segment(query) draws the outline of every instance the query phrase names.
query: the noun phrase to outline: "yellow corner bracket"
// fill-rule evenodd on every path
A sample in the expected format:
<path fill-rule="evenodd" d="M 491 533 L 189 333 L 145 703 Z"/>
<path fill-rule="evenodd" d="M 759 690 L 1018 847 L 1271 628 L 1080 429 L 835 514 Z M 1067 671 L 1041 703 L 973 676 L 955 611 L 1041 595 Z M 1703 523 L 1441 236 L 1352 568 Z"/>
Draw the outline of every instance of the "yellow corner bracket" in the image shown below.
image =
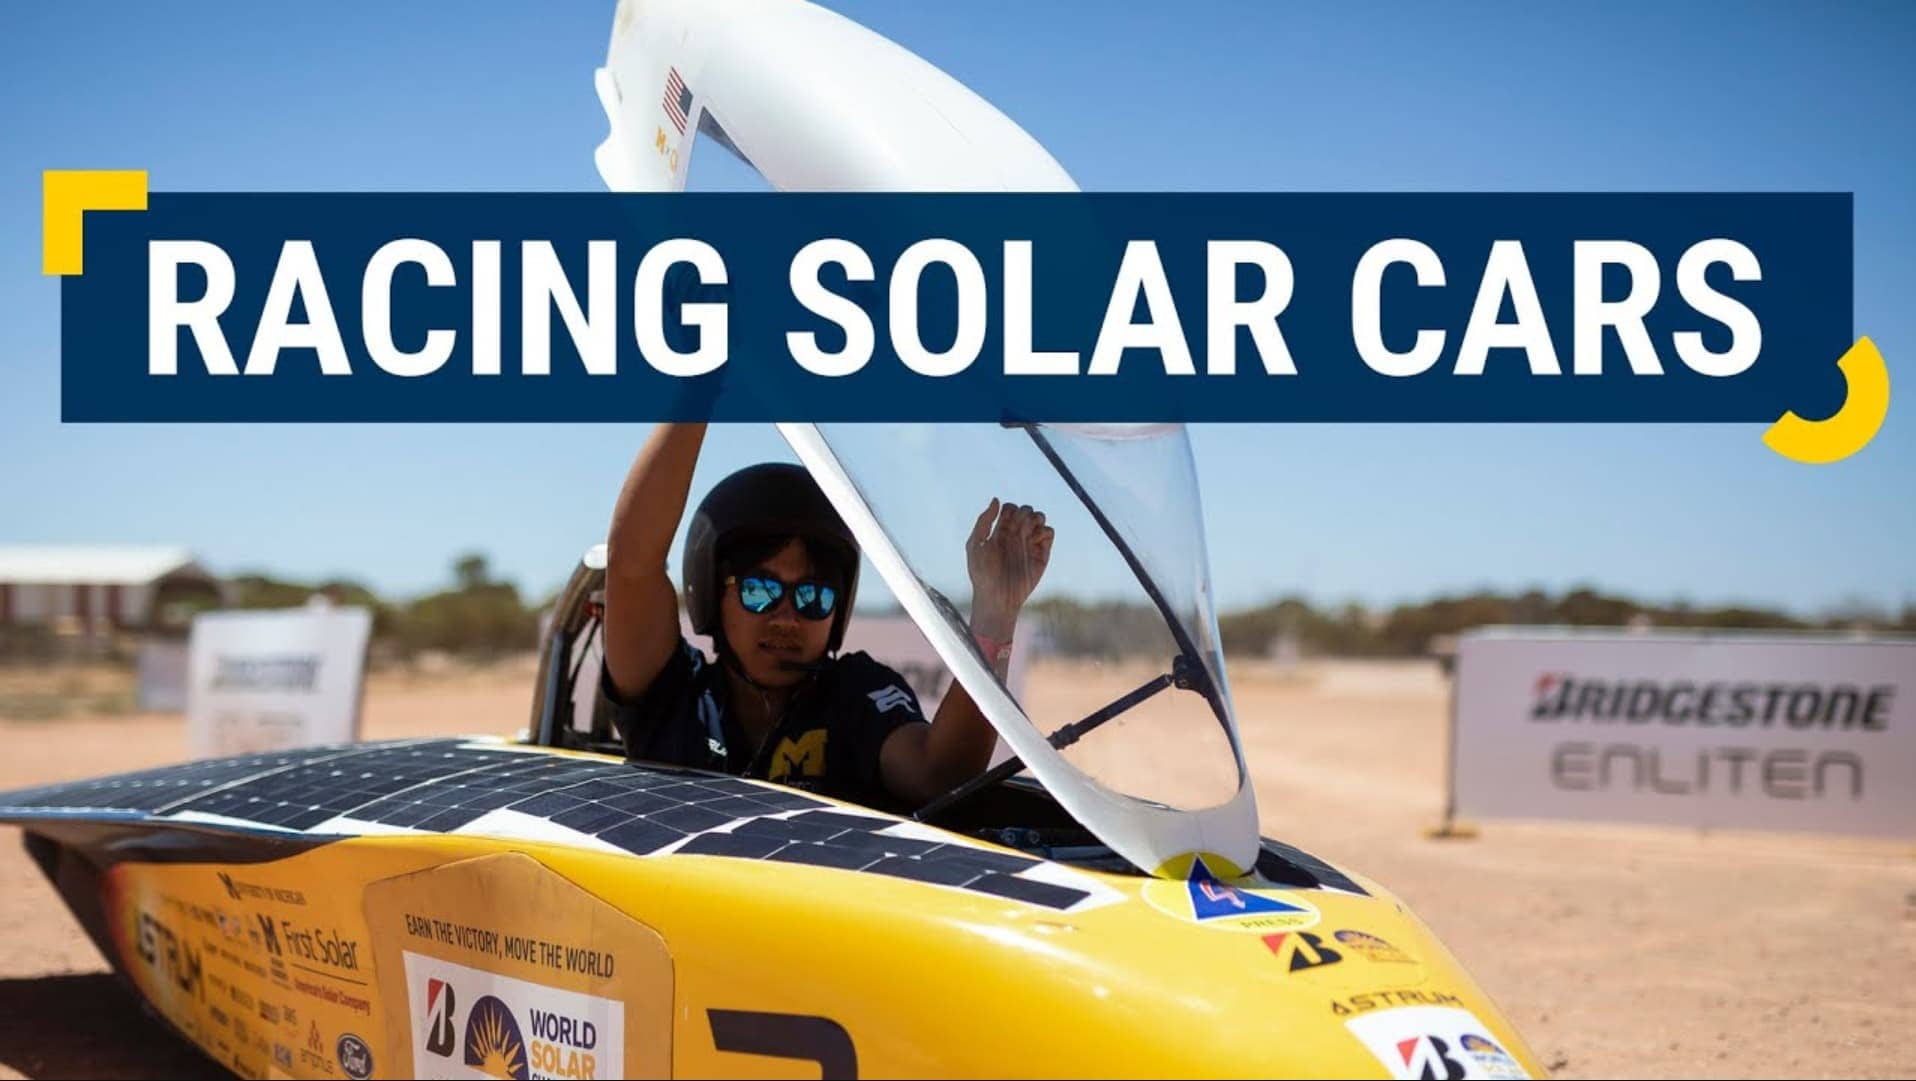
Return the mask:
<path fill-rule="evenodd" d="M 1793 412 L 1787 412 L 1764 432 L 1763 441 L 1775 453 L 1794 461 L 1812 464 L 1829 464 L 1854 455 L 1872 440 L 1885 421 L 1890 395 L 1889 375 L 1881 353 L 1869 337 L 1863 336 L 1836 363 L 1846 380 L 1848 392 L 1840 408 L 1831 417 L 1816 421 L 1805 420 Z"/>
<path fill-rule="evenodd" d="M 1823 420 L 1806 420 L 1789 411 L 1763 432 L 1763 445 L 1792 461 L 1821 466 L 1843 460 L 1868 446 L 1889 414 L 1889 370 L 1875 344 L 1864 334 L 1835 365 L 1850 388 L 1840 408 Z"/>
<path fill-rule="evenodd" d="M 80 275 L 83 271 L 83 213 L 89 210 L 146 210 L 148 204 L 147 173 L 143 170 L 48 170 L 43 173 L 43 273 L 47 275 Z"/>

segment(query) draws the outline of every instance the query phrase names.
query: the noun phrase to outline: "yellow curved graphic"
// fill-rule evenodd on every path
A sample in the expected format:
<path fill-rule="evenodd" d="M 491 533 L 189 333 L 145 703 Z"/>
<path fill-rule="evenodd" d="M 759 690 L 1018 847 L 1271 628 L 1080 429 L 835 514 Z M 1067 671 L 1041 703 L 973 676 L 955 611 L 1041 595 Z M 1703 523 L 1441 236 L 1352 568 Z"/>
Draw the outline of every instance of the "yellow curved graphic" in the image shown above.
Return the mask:
<path fill-rule="evenodd" d="M 83 213 L 88 210 L 145 210 L 148 204 L 147 173 L 143 170 L 48 170 L 43 173 L 43 273 L 47 275 L 80 275 L 83 270 Z"/>
<path fill-rule="evenodd" d="M 1847 458 L 1863 448 L 1874 438 L 1886 416 L 1890 394 L 1888 371 L 1879 350 L 1868 336 L 1863 336 L 1836 362 L 1847 383 L 1847 396 L 1838 411 L 1825 420 L 1809 421 L 1789 411 L 1767 429 L 1762 440 L 1771 450 L 1790 460 L 1811 464 L 1827 464 Z"/>

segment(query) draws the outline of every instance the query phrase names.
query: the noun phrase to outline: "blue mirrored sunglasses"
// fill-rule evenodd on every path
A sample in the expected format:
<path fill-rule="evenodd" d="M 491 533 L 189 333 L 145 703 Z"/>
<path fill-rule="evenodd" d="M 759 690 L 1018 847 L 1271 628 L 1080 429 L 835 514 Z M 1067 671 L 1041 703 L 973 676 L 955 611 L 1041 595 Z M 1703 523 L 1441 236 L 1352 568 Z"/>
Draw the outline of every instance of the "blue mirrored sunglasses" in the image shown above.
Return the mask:
<path fill-rule="evenodd" d="M 723 584 L 736 587 L 739 600 L 745 610 L 754 614 L 765 614 L 775 609 L 787 591 L 791 593 L 795 610 L 800 617 L 814 621 L 830 618 L 836 607 L 836 588 L 830 585 L 812 580 L 789 583 L 767 575 L 728 576 Z"/>

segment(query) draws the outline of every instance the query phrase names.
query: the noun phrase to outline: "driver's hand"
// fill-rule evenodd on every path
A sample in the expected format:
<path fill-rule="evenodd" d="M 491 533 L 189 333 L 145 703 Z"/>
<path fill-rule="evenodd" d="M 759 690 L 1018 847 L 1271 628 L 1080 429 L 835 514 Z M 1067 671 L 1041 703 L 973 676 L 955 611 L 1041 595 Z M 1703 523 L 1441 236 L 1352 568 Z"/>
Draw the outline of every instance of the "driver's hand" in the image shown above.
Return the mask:
<path fill-rule="evenodd" d="M 967 564 L 973 592 L 972 631 L 1002 641 L 1009 641 L 1019 612 L 1041 578 L 1048 563 L 1055 531 L 1045 524 L 1045 515 L 1027 505 L 1003 504 L 995 497 L 978 517 L 966 545 Z"/>

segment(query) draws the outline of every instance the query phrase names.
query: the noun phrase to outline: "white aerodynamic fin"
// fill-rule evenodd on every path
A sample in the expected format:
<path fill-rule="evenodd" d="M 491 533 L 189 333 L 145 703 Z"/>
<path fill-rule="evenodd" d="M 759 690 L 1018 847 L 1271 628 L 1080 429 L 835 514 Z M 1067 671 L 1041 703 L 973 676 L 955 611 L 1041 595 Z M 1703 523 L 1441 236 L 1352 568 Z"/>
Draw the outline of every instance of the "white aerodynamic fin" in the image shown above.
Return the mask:
<path fill-rule="evenodd" d="M 651 15 L 656 6 L 635 0 L 621 0 L 616 12 L 607 66 L 595 70 L 594 86 L 609 123 L 609 137 L 595 149 L 594 161 L 606 186 L 616 192 L 670 192 L 683 190 L 696 123 L 695 100 L 681 65 L 674 60 L 682 56 L 687 38 Z"/>
<path fill-rule="evenodd" d="M 1073 191 L 1077 185 L 1033 137 L 977 94 L 913 53 L 850 20 L 801 0 L 620 0 L 605 66 L 594 77 L 611 131 L 594 156 L 608 188 L 625 193 L 682 191 L 699 133 L 715 134 L 779 191 Z"/>

